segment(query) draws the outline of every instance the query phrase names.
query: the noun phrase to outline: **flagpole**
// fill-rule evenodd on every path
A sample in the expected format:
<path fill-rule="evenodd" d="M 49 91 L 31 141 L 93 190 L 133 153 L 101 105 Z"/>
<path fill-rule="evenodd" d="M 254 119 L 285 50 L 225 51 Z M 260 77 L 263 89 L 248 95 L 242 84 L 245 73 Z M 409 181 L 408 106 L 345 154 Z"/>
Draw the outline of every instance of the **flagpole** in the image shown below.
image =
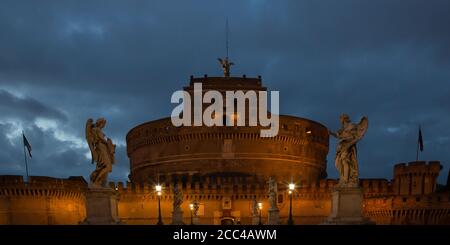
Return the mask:
<path fill-rule="evenodd" d="M 419 146 L 420 142 L 419 141 L 419 137 L 417 141 L 416 156 L 416 161 L 418 161 L 419 151 Z M 420 133 L 420 124 L 419 126 L 419 135 Z"/>
<path fill-rule="evenodd" d="M 416 154 L 416 161 L 418 161 L 419 149 L 419 141 L 417 141 L 417 145 Z"/>
<path fill-rule="evenodd" d="M 27 160 L 25 146 L 25 142 L 23 142 L 24 157 L 26 169 L 26 173 L 27 181 L 28 183 L 29 177 L 28 167 Z M 24 139 L 24 132 L 22 132 L 23 134 L 23 141 Z"/>

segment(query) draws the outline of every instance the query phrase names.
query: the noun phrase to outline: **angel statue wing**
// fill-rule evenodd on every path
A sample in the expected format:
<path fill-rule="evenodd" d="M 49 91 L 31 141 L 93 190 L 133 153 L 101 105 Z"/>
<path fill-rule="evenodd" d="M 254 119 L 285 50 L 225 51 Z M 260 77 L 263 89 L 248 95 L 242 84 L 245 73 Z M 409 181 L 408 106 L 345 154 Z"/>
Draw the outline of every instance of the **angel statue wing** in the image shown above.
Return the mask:
<path fill-rule="evenodd" d="M 116 145 L 114 144 L 113 143 L 111 139 L 109 137 L 107 140 L 107 145 L 109 154 L 111 158 L 111 163 L 114 164 L 115 162 L 115 151 Z"/>
<path fill-rule="evenodd" d="M 91 154 L 91 162 L 92 164 L 95 162 L 93 161 L 97 159 L 97 154 L 94 147 L 94 140 L 93 127 L 94 127 L 93 120 L 92 118 L 89 118 L 86 123 L 86 138 Z"/>
<path fill-rule="evenodd" d="M 220 58 L 218 58 L 218 62 L 219 61 L 221 65 L 224 65 L 224 63 L 222 59 Z"/>
<path fill-rule="evenodd" d="M 368 118 L 366 116 L 362 117 L 362 118 L 357 126 L 357 138 L 358 140 L 362 138 L 365 134 L 368 128 Z"/>
<path fill-rule="evenodd" d="M 355 144 L 360 140 L 362 139 L 368 128 L 368 118 L 364 116 L 360 121 L 358 124 L 354 124 L 353 126 L 354 126 L 352 130 L 351 129 L 351 134 L 352 134 L 351 138 L 345 146 L 349 147 L 354 144 Z"/>

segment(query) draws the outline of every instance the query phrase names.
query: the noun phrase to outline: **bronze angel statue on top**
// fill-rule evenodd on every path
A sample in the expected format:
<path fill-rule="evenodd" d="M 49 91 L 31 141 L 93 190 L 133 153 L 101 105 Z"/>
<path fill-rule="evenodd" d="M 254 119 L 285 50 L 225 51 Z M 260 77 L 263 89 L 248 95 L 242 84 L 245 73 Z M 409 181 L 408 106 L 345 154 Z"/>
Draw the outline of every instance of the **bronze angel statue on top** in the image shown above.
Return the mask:
<path fill-rule="evenodd" d="M 116 145 L 112 143 L 111 139 L 106 137 L 102 131 L 106 124 L 106 120 L 103 118 L 99 118 L 94 125 L 93 119 L 89 118 L 86 123 L 86 139 L 90 149 L 91 153 L 92 161 L 92 165 L 95 161 L 97 163 L 96 168 L 90 175 L 90 182 L 95 186 L 102 187 L 106 186 L 108 174 L 112 171 L 112 165 L 114 164 L 115 160 L 114 154 Z"/>
<path fill-rule="evenodd" d="M 224 74 L 225 77 L 230 77 L 230 69 L 233 64 L 234 66 L 234 63 L 233 62 L 229 62 L 229 61 L 228 57 L 224 58 L 225 59 L 218 58 L 218 60 L 222 67 Z"/>
<path fill-rule="evenodd" d="M 358 182 L 358 176 L 359 174 L 358 169 L 357 152 L 356 143 L 363 137 L 367 130 L 368 126 L 368 118 L 363 116 L 358 124 L 351 123 L 349 116 L 346 114 L 341 114 L 340 119 L 342 126 L 337 132 L 333 132 L 329 131 L 330 134 L 338 139 L 338 144 L 336 150 L 335 164 L 340 176 L 339 181 L 339 186 L 346 187 L 357 187 L 359 183 Z"/>

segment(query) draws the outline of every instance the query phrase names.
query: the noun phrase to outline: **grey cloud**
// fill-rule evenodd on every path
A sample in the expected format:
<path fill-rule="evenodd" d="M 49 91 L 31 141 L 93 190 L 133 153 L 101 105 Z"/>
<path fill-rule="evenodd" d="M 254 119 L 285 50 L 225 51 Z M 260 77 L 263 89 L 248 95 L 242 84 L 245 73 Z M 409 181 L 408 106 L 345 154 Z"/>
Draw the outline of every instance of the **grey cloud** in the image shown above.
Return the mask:
<path fill-rule="evenodd" d="M 26 97 L 22 98 L 15 95 L 5 90 L 0 89 L 0 113 L 3 115 L 2 118 L 9 117 L 18 118 L 26 120 L 32 120 L 37 117 L 41 117 L 52 118 L 64 121 L 68 119 L 62 112 L 48 106 L 30 97 Z"/>

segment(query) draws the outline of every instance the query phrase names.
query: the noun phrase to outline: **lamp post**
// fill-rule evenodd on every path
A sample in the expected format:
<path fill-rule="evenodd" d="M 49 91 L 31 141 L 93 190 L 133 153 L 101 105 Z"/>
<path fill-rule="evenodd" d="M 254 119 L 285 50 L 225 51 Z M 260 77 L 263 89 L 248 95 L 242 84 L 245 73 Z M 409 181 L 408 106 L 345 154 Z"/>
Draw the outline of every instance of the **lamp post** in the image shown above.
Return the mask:
<path fill-rule="evenodd" d="M 160 201 L 161 201 L 162 190 L 162 186 L 158 184 L 158 185 L 155 186 L 156 192 L 157 192 L 158 200 L 158 220 L 157 225 L 163 225 L 161 213 L 161 205 Z"/>
<path fill-rule="evenodd" d="M 189 206 L 190 208 L 190 216 L 191 214 L 190 220 L 192 226 L 193 224 L 193 216 L 194 204 L 191 203 Z"/>
<path fill-rule="evenodd" d="M 262 203 L 260 202 L 258 203 L 259 215 L 259 225 L 262 225 L 262 221 L 261 217 L 262 211 Z"/>
<path fill-rule="evenodd" d="M 293 192 L 295 188 L 295 184 L 291 183 L 290 183 L 288 187 L 289 187 L 289 195 L 290 199 L 289 214 L 288 225 L 293 225 L 294 223 L 292 217 L 292 206 Z"/>

